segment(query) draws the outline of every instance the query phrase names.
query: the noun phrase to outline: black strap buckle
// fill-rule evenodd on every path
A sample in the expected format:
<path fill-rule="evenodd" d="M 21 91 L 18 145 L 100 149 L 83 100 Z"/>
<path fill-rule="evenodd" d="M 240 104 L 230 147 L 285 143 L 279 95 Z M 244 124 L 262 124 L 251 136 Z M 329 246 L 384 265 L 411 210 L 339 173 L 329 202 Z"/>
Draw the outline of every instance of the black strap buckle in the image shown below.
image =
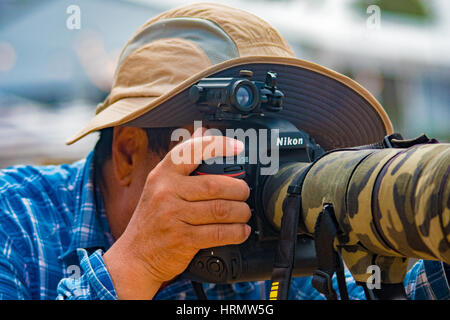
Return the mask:
<path fill-rule="evenodd" d="M 412 139 L 404 139 L 401 134 L 397 133 L 395 133 L 385 137 L 382 142 L 383 146 L 386 148 L 409 148 L 418 144 L 432 144 L 437 143 L 439 142 L 435 139 L 431 139 L 429 138 L 424 134 Z"/>
<path fill-rule="evenodd" d="M 312 280 L 312 286 L 321 293 L 325 295 L 329 300 L 335 300 L 337 299 L 337 295 L 332 285 L 332 273 L 331 275 L 319 269 L 317 269 L 314 274 Z"/>
<path fill-rule="evenodd" d="M 403 138 L 401 134 L 397 133 L 393 133 L 393 134 L 385 136 L 382 142 L 383 146 L 386 148 L 394 148 L 394 146 L 392 142 L 392 139 L 401 140 L 403 140 Z"/>

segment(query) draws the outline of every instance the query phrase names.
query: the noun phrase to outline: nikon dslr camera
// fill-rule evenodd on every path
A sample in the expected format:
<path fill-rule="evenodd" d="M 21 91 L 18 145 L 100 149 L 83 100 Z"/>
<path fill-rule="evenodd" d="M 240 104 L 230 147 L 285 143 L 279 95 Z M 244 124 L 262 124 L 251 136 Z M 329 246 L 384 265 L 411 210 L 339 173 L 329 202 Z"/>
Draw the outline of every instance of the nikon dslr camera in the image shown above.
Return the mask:
<path fill-rule="evenodd" d="M 246 241 L 239 245 L 231 245 L 200 250 L 190 264 L 182 276 L 195 282 L 228 283 L 270 279 L 279 238 L 280 218 L 267 210 L 272 194 L 281 187 L 269 177 L 276 173 L 280 173 L 291 164 L 311 163 L 325 152 L 306 132 L 300 130 L 288 121 L 273 116 L 268 116 L 265 112 L 275 113 L 282 109 L 284 94 L 277 86 L 277 73 L 268 71 L 263 82 L 252 80 L 253 73 L 248 70 L 241 70 L 237 78 L 205 78 L 191 87 L 189 94 L 191 101 L 195 103 L 204 116 L 204 123 L 209 128 L 219 130 L 222 134 L 242 141 L 245 145 L 244 154 L 230 159 L 214 159 L 219 161 L 203 163 L 195 170 L 194 175 L 208 174 L 217 175 L 225 175 L 245 180 L 250 188 L 251 193 L 247 201 L 253 214 L 248 224 L 252 227 L 252 233 Z M 313 240 L 305 235 L 298 235 L 293 272 L 292 276 L 302 276 L 311 275 L 317 267 L 316 254 Z M 270 164 L 268 158 L 273 160 Z"/>

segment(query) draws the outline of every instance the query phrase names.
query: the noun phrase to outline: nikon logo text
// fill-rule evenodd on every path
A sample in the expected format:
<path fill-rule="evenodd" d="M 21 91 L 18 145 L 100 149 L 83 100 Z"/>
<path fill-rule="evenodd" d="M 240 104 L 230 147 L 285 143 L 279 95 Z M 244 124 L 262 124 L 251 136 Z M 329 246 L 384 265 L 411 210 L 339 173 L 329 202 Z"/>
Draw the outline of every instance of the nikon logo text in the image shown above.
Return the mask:
<path fill-rule="evenodd" d="M 303 138 L 282 137 L 281 137 L 277 138 L 277 146 L 293 146 L 302 145 L 303 143 Z"/>

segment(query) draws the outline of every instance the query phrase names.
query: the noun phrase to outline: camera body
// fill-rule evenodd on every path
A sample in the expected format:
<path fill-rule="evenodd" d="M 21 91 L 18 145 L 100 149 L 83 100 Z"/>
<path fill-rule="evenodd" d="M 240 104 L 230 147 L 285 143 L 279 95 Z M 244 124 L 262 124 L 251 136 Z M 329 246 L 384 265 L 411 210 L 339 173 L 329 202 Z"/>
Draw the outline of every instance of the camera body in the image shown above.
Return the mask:
<path fill-rule="evenodd" d="M 270 279 L 278 242 L 279 230 L 267 216 L 265 208 L 272 188 L 267 182 L 270 175 L 287 165 L 300 162 L 310 163 L 324 152 L 306 132 L 301 131 L 288 121 L 265 115 L 264 111 L 281 110 L 283 94 L 276 86 L 276 74 L 268 71 L 265 82 L 250 81 L 249 70 L 242 70 L 239 78 L 211 78 L 203 79 L 191 88 L 192 98 L 205 114 L 207 127 L 219 130 L 222 134 L 243 141 L 246 149 L 241 156 L 215 163 L 202 163 L 193 174 L 222 174 L 245 180 L 249 186 L 251 191 L 247 202 L 253 214 L 248 223 L 252 228 L 251 236 L 241 245 L 231 245 L 200 250 L 193 259 L 184 273 L 182 277 L 198 282 L 225 283 L 264 280 Z M 313 239 L 303 235 L 298 235 L 293 276 L 304 276 L 313 274 L 317 265 Z M 267 163 L 267 158 L 261 155 L 269 155 L 273 159 L 277 159 L 277 168 L 268 170 L 272 164 Z M 238 90 L 244 86 L 251 88 L 250 82 L 253 86 L 246 97 L 241 97 L 247 93 Z"/>

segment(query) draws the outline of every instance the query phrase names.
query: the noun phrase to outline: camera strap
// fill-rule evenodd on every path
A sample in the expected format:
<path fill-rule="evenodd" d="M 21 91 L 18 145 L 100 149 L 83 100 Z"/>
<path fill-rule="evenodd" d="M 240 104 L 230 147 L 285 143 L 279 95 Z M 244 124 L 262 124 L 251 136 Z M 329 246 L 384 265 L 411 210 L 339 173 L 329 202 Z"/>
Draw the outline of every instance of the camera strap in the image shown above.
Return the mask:
<path fill-rule="evenodd" d="M 437 139 L 430 139 L 424 134 L 412 139 L 404 139 L 401 134 L 397 133 L 392 134 L 387 136 L 381 141 L 377 143 L 349 148 L 349 149 L 356 150 L 374 149 L 397 148 L 409 148 L 415 145 L 420 144 L 429 144 L 438 143 Z"/>
<path fill-rule="evenodd" d="M 338 235 L 338 225 L 335 216 L 333 206 L 330 204 L 325 204 L 315 223 L 314 238 L 318 267 L 313 276 L 312 280 L 312 284 L 315 289 L 324 295 L 329 300 L 337 300 L 337 294 L 332 285 L 332 278 L 335 272 L 336 274 L 340 295 L 342 300 L 348 300 L 348 293 L 345 278 L 345 271 L 343 262 L 341 256 L 334 248 L 334 243 L 335 239 Z"/>
<path fill-rule="evenodd" d="M 299 223 L 299 217 L 301 210 L 301 190 L 304 179 L 311 167 L 311 165 L 293 179 L 293 183 L 288 187 L 287 196 L 283 203 L 283 214 L 281 224 L 280 236 L 274 262 L 274 266 L 271 281 L 271 288 L 269 298 L 271 300 L 288 300 L 290 284 L 295 260 L 295 251 L 297 239 L 297 234 Z"/>
<path fill-rule="evenodd" d="M 191 284 L 193 288 L 198 300 L 207 300 L 207 297 L 202 285 L 203 284 L 195 281 L 191 281 Z"/>

